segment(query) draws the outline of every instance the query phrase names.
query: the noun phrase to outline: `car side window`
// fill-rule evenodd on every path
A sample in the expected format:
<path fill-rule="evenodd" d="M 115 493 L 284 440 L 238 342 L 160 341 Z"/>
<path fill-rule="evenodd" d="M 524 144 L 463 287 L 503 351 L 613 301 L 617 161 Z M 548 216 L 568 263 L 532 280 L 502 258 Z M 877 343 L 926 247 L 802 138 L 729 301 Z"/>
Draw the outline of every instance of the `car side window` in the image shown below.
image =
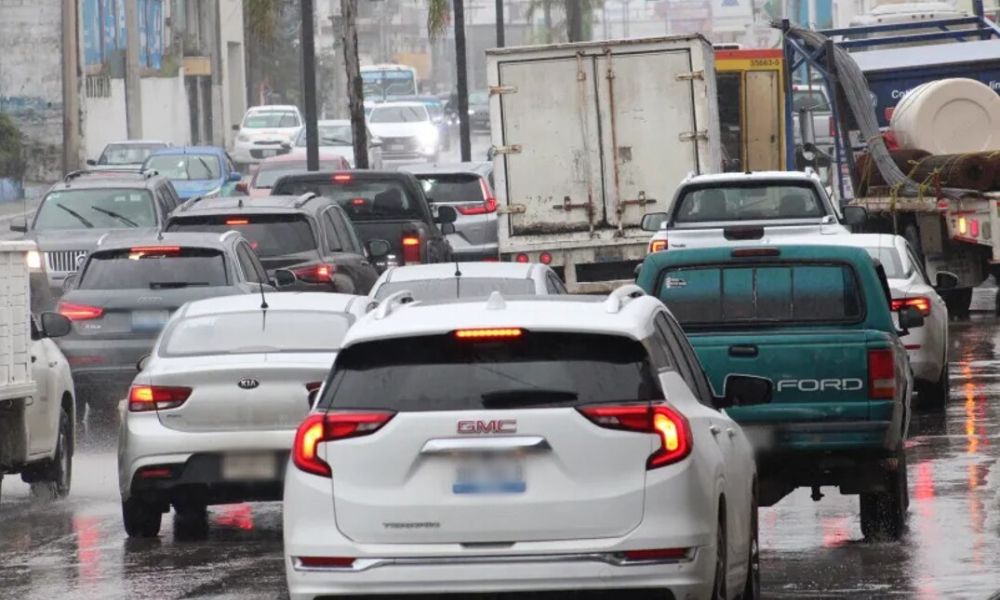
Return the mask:
<path fill-rule="evenodd" d="M 236 248 L 237 258 L 245 277 L 248 282 L 256 283 L 267 282 L 261 279 L 251 252 L 245 244 L 241 243 Z"/>
<path fill-rule="evenodd" d="M 691 346 L 679 325 L 671 318 L 662 312 L 657 315 L 657 328 L 665 328 L 661 332 L 667 339 L 678 366 L 678 370 L 702 404 L 714 408 L 712 389 Z"/>
<path fill-rule="evenodd" d="M 929 279 L 925 269 L 924 263 L 916 255 L 909 243 L 907 241 L 906 248 L 907 258 L 912 264 L 925 284 L 929 283 Z"/>
<path fill-rule="evenodd" d="M 325 210 L 322 214 L 321 222 L 327 240 L 327 244 L 330 251 L 338 252 L 345 251 L 343 239 L 336 230 L 334 218 L 332 214 L 333 208 Z"/>
<path fill-rule="evenodd" d="M 566 294 L 567 290 L 561 281 L 557 277 L 550 273 L 548 273 L 546 277 L 546 286 L 549 294 Z"/>
<path fill-rule="evenodd" d="M 353 234 L 352 228 L 348 222 L 345 213 L 339 207 L 335 207 L 328 213 L 331 219 L 345 250 L 360 254 L 364 254 L 357 239 Z"/>

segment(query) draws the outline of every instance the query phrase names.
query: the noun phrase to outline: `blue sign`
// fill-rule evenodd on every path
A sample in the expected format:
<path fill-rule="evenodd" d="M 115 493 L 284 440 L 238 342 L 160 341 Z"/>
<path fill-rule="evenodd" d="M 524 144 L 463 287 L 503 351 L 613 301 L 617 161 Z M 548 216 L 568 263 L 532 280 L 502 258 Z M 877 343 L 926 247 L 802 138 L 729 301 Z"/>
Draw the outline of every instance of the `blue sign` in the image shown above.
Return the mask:
<path fill-rule="evenodd" d="M 865 73 L 871 92 L 875 95 L 875 109 L 880 127 L 889 126 L 889 109 L 897 106 L 907 92 L 922 84 L 942 79 L 959 77 L 977 80 L 987 85 L 1000 95 L 1000 57 L 994 60 L 972 63 L 931 66 L 919 66 L 911 68 L 872 72 Z"/>

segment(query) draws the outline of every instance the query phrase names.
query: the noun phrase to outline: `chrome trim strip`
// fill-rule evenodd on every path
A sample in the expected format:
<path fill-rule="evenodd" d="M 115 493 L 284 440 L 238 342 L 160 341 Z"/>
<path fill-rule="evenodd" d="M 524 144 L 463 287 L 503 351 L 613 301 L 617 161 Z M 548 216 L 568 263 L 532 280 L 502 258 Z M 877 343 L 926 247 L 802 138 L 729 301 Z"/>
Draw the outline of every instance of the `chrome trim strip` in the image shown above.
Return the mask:
<path fill-rule="evenodd" d="M 421 450 L 421 454 L 446 454 L 472 452 L 500 452 L 514 450 L 535 451 L 548 450 L 552 448 L 543 436 L 504 436 L 499 437 L 440 438 L 427 441 Z"/>

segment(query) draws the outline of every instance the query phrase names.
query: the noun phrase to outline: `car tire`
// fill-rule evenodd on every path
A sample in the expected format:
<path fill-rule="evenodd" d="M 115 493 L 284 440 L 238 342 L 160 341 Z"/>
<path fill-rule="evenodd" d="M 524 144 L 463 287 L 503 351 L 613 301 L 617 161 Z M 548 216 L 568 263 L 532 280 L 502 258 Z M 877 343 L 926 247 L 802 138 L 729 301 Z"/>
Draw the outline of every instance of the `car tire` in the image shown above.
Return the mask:
<path fill-rule="evenodd" d="M 725 514 L 723 510 L 720 510 L 717 529 L 716 542 L 716 561 L 711 599 L 714 600 L 728 600 L 727 589 L 727 573 L 728 569 L 727 560 L 727 541 L 725 519 Z"/>
<path fill-rule="evenodd" d="M 123 523 L 127 534 L 130 538 L 150 538 L 158 536 L 162 521 L 162 511 L 154 504 L 137 497 L 133 497 L 122 502 Z"/>
<path fill-rule="evenodd" d="M 44 467 L 38 480 L 30 484 L 31 496 L 37 499 L 50 500 L 65 498 L 70 491 L 72 476 L 73 443 L 71 419 L 64 408 L 61 411 L 55 456 Z"/>
<path fill-rule="evenodd" d="M 760 569 L 759 536 L 758 505 L 756 490 L 753 495 L 751 507 L 751 518 L 750 539 L 747 576 L 742 593 L 740 597 L 741 600 L 758 600 L 760 597 Z"/>
<path fill-rule="evenodd" d="M 921 405 L 934 410 L 942 410 L 946 408 L 950 393 L 950 372 L 947 363 L 943 369 L 938 382 L 920 384 L 920 393 Z"/>
<path fill-rule="evenodd" d="M 175 505 L 174 532 L 175 538 L 184 541 L 191 541 L 202 540 L 206 538 L 208 533 L 208 522 L 207 507 L 202 504 L 185 504 L 181 505 Z"/>
<path fill-rule="evenodd" d="M 961 288 L 952 290 L 944 290 L 942 294 L 949 312 L 949 316 L 954 319 L 963 320 L 969 319 L 973 288 Z"/>
<path fill-rule="evenodd" d="M 898 461 L 896 471 L 885 471 L 887 490 L 882 492 L 861 493 L 860 498 L 861 528 L 866 541 L 894 541 L 901 538 L 906 528 L 906 519 L 909 502 L 905 452 L 900 446 L 895 455 Z"/>

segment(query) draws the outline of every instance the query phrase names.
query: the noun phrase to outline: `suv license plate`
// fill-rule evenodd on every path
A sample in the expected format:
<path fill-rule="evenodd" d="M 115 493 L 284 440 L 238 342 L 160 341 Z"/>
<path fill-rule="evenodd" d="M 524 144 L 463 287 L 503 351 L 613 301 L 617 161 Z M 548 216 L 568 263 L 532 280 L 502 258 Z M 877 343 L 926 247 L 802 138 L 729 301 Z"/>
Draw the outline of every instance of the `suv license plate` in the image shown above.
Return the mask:
<path fill-rule="evenodd" d="M 222 478 L 228 480 L 256 481 L 277 479 L 277 461 L 274 453 L 247 453 L 245 454 L 227 454 L 223 456 L 221 469 Z"/>
<path fill-rule="evenodd" d="M 138 310 L 132 312 L 132 330 L 147 332 L 161 330 L 169 318 L 169 311 L 161 310 Z"/>
<path fill-rule="evenodd" d="M 464 460 L 457 467 L 455 480 L 452 488 L 454 494 L 520 494 L 526 491 L 522 461 L 508 457 L 487 456 Z"/>

